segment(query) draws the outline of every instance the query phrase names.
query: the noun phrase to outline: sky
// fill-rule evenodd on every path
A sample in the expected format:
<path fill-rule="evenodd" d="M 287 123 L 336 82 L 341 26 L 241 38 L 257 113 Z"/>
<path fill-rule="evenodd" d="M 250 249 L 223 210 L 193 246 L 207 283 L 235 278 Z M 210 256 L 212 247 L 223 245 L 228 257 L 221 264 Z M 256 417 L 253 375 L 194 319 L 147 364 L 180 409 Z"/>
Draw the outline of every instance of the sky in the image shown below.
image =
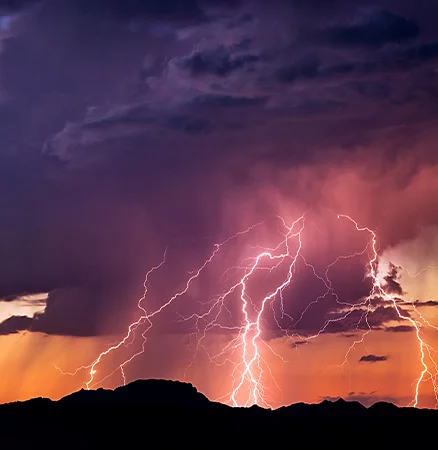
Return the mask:
<path fill-rule="evenodd" d="M 232 404 L 276 407 L 302 401 L 312 403 L 341 397 L 368 405 L 382 399 L 402 406 L 435 407 L 437 328 L 438 213 L 434 201 L 438 193 L 438 101 L 438 31 L 435 24 L 438 6 L 435 0 L 318 1 L 310 0 L 162 0 L 158 1 L 88 0 L 11 0 L 0 3 L 0 336 L 0 403 L 42 396 L 56 399 L 87 386 L 112 388 L 139 378 L 165 378 L 191 382 L 210 399 Z M 100 354 L 117 345 L 139 318 L 134 334 L 95 363 Z M 144 352 L 119 369 L 119 365 L 141 351 L 144 335 Z"/>

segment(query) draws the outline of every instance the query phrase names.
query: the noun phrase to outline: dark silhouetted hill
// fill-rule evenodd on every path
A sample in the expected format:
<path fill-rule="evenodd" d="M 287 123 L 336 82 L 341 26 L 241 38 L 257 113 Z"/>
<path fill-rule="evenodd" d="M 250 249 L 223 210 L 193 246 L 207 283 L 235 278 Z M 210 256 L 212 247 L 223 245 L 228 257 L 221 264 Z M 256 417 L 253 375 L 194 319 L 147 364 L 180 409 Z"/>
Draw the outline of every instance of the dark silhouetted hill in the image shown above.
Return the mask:
<path fill-rule="evenodd" d="M 89 391 L 84 389 L 63 398 L 57 402 L 61 405 L 138 405 L 199 408 L 212 408 L 216 406 L 223 406 L 209 401 L 203 394 L 199 393 L 195 387 L 188 383 L 183 383 L 175 381 L 155 379 L 149 380 L 138 380 L 124 386 L 111 390 L 98 389 Z"/>
<path fill-rule="evenodd" d="M 263 448 L 302 449 L 330 448 L 367 449 L 406 447 L 414 443 L 416 447 L 434 447 L 435 431 L 438 424 L 438 411 L 412 408 L 399 408 L 389 403 L 377 403 L 367 409 L 358 402 L 348 402 L 341 400 L 311 405 L 300 403 L 272 411 L 257 407 L 245 408 L 233 408 L 210 401 L 190 384 L 173 381 L 157 380 L 140 380 L 112 391 L 101 389 L 90 391 L 82 390 L 57 401 L 40 398 L 27 401 L 0 405 L 0 449 L 111 449 L 238 448 L 242 450 Z"/>

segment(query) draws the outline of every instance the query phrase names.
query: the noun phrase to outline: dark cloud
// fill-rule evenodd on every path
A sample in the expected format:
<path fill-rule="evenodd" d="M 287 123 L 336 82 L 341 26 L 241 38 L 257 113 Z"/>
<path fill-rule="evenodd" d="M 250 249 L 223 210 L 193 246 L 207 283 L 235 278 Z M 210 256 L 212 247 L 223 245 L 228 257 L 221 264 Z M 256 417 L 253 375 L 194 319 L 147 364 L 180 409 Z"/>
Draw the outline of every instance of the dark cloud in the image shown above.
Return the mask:
<path fill-rule="evenodd" d="M 194 21 L 199 20 L 206 20 L 204 9 L 212 6 L 226 8 L 235 8 L 242 3 L 238 0 L 186 0 L 182 2 L 175 0 L 147 0 L 149 1 L 135 0 L 68 0 L 63 2 L 63 7 L 67 7 L 71 12 L 75 12 L 85 17 L 100 18 L 109 18 L 116 21 L 129 21 L 135 19 L 148 18 L 152 17 L 162 19 L 173 19 Z M 10 12 L 17 12 L 28 6 L 35 4 L 42 3 L 50 4 L 53 0 L 6 0 L 1 2 L 0 9 Z"/>
<path fill-rule="evenodd" d="M 389 273 L 384 277 L 385 284 L 386 282 L 385 291 L 389 294 L 394 294 L 400 296 L 404 294 L 403 290 L 399 281 L 399 274 L 400 268 L 395 266 L 396 265 L 391 264 L 389 269 Z"/>
<path fill-rule="evenodd" d="M 189 117 L 182 115 L 178 116 L 171 117 L 168 121 L 168 126 L 174 130 L 178 130 L 189 133 L 202 133 L 207 132 L 210 124 L 206 119 L 199 118 Z"/>
<path fill-rule="evenodd" d="M 32 319 L 26 316 L 12 316 L 0 323 L 0 335 L 4 335 L 15 334 L 21 331 L 29 329 L 32 323 Z"/>
<path fill-rule="evenodd" d="M 277 314 L 274 320 L 266 320 L 266 327 L 263 331 L 263 339 L 274 339 L 288 334 L 301 345 L 309 342 L 299 337 L 310 336 L 320 332 L 343 335 L 341 337 L 353 337 L 368 330 L 381 331 L 394 331 L 391 326 L 394 322 L 403 323 L 406 319 L 401 318 L 391 302 L 378 297 L 368 297 L 372 287 L 369 279 L 364 278 L 364 266 L 359 263 L 355 266 L 354 261 L 350 261 L 349 264 L 341 265 L 332 269 L 333 273 L 329 273 L 332 285 L 333 291 L 325 291 L 323 283 L 319 284 L 313 276 L 313 272 L 304 273 L 303 268 L 299 268 L 300 277 L 295 280 L 294 285 L 283 294 L 287 315 Z M 403 300 L 396 299 L 401 316 L 411 318 L 410 312 L 402 308 Z"/>
<path fill-rule="evenodd" d="M 279 211 L 290 214 L 327 203 L 334 210 L 353 210 L 364 225 L 377 226 L 382 247 L 414 235 L 420 226 L 434 221 L 433 212 L 417 200 L 432 196 L 434 173 L 428 173 L 427 196 L 418 177 L 433 153 L 432 137 L 423 137 L 425 122 L 436 120 L 436 77 L 432 65 L 438 55 L 436 35 L 426 27 L 424 39 L 415 33 L 415 24 L 401 13 L 375 12 L 350 25 L 342 14 L 327 25 L 329 13 L 345 8 L 344 2 L 329 2 L 317 19 L 304 2 L 274 2 L 265 15 L 264 6 L 230 1 L 91 2 L 45 2 L 43 7 L 19 18 L 13 26 L 14 33 L 2 42 L 0 80 L 0 206 L 4 212 L 0 220 L 1 269 L 0 297 L 51 291 L 45 312 L 32 322 L 32 330 L 58 334 L 91 335 L 118 328 L 135 306 L 146 270 L 161 258 L 163 249 L 183 237 L 193 243 L 191 258 L 180 256 L 164 285 L 179 285 L 174 274 L 193 269 L 207 252 L 208 244 Z M 370 284 L 364 277 L 363 260 L 331 276 L 341 300 L 355 305 L 369 292 Z M 325 286 L 310 275 L 285 294 L 295 321 L 309 304 L 324 292 Z M 341 313 L 332 293 L 309 309 L 309 314 L 297 325 L 297 332 L 310 333 Z M 331 237 L 316 235 L 308 241 L 328 243 L 313 253 L 321 274 L 336 252 L 349 252 L 338 239 L 336 250 L 330 248 Z M 326 332 L 350 332 L 367 326 L 363 310 L 358 309 L 342 322 L 331 322 Z M 398 317 L 383 304 L 367 315 L 371 328 L 379 329 Z M 328 30 L 333 44 L 349 38 L 355 53 L 341 46 L 334 52 L 308 36 L 318 35 Z M 401 293 L 397 279 L 390 274 L 386 281 L 396 295 Z M 401 194 L 407 199 L 403 212 L 395 207 Z M 17 10 L 33 2 L 7 2 Z"/>
<path fill-rule="evenodd" d="M 370 318 L 369 323 L 373 326 L 379 326 L 384 323 L 392 320 L 394 321 L 398 321 L 402 320 L 393 306 L 388 306 L 386 307 L 382 306 L 378 306 L 373 312 Z M 401 314 L 405 317 L 410 317 L 409 312 L 402 310 Z"/>
<path fill-rule="evenodd" d="M 360 12 L 352 23 L 348 25 L 340 25 L 329 28 L 326 33 L 324 41 L 332 45 L 353 47 L 357 46 L 362 47 L 379 47 L 385 44 L 392 43 L 400 43 L 404 41 L 418 37 L 420 30 L 418 24 L 414 21 L 386 10 L 365 10 Z"/>
<path fill-rule="evenodd" d="M 378 362 L 387 361 L 388 357 L 386 356 L 381 356 L 370 354 L 369 355 L 365 355 L 360 358 L 359 362 L 363 362 L 374 363 Z"/>
<path fill-rule="evenodd" d="M 108 15 L 117 20 L 127 20 L 146 16 L 152 16 L 164 18 L 170 18 L 197 19 L 203 17 L 203 12 L 197 0 L 189 0 L 182 2 L 174 0 L 151 0 L 147 1 L 135 0 L 111 0 L 107 1 L 103 0 L 76 0 L 75 5 L 83 15 L 94 14 L 101 16 Z"/>
<path fill-rule="evenodd" d="M 369 80 L 371 81 L 359 81 L 357 80 L 349 82 L 348 86 L 354 91 L 364 98 L 374 100 L 379 100 L 390 97 L 392 90 L 390 84 L 384 82 Z"/>
<path fill-rule="evenodd" d="M 325 332 L 332 333 L 341 333 L 350 332 L 354 330 L 367 330 L 371 329 L 389 331 L 408 331 L 403 329 L 411 327 L 403 325 L 392 327 L 384 327 L 385 324 L 395 321 L 399 322 L 402 320 L 393 306 L 378 306 L 377 308 L 368 310 L 368 308 L 356 308 L 351 310 L 351 312 L 344 310 L 340 312 L 331 312 L 329 316 L 330 321 L 325 329 Z M 409 313 L 403 309 L 402 313 L 405 317 L 409 317 Z M 346 316 L 344 320 L 335 320 L 337 319 Z M 398 328 L 401 330 L 394 330 Z"/>
<path fill-rule="evenodd" d="M 324 63 L 314 54 L 308 55 L 290 65 L 280 67 L 277 71 L 277 77 L 281 82 L 316 81 L 325 81 L 339 79 L 356 83 L 358 79 L 363 81 L 361 85 L 353 84 L 352 88 L 359 86 L 358 93 L 368 94 L 369 88 L 380 89 L 380 94 L 388 98 L 389 90 L 389 84 L 369 79 L 391 74 L 402 73 L 407 70 L 414 69 L 437 59 L 438 55 L 438 42 L 430 42 L 423 44 L 418 44 L 406 47 L 391 48 L 384 52 L 370 56 L 365 54 L 361 55 L 362 59 L 356 58 L 350 58 L 340 63 Z M 375 96 L 381 99 L 383 97 Z"/>
<path fill-rule="evenodd" d="M 385 330 L 387 332 L 402 333 L 407 332 L 411 332 L 415 330 L 415 327 L 406 325 L 397 325 L 399 326 L 386 327 Z"/>
<path fill-rule="evenodd" d="M 40 2 L 42 0 L 5 0 L 0 3 L 0 11 L 2 12 L 13 13 L 19 11 L 24 8 L 30 5 Z"/>
<path fill-rule="evenodd" d="M 28 302 L 29 305 L 45 305 L 44 311 L 35 313 L 33 317 L 27 317 L 15 316 L 2 324 L 5 330 L 17 330 L 5 332 L 6 335 L 24 330 L 52 335 L 87 336 L 94 336 L 117 332 L 123 332 L 127 322 L 132 316 L 129 310 L 123 308 L 128 303 L 126 297 L 134 299 L 141 297 L 141 290 L 133 289 L 114 284 L 109 289 L 103 284 L 97 282 L 95 286 L 52 289 L 46 299 L 38 301 L 34 300 Z M 116 310 L 118 315 L 113 315 Z"/>
<path fill-rule="evenodd" d="M 405 66 L 409 64 L 410 60 L 412 63 L 419 62 L 425 62 L 436 59 L 438 56 L 438 42 L 432 41 L 434 42 L 429 42 L 410 47 L 399 53 L 400 56 L 404 56 L 406 60 Z M 401 65 L 403 65 L 403 61 L 400 61 Z"/>
<path fill-rule="evenodd" d="M 342 337 L 349 338 L 353 338 L 354 336 L 354 338 L 358 335 L 355 333 L 344 333 L 343 332 Z"/>
<path fill-rule="evenodd" d="M 307 55 L 302 58 L 294 63 L 293 65 L 279 69 L 278 73 L 278 77 L 280 81 L 287 82 L 291 82 L 296 81 L 302 79 L 312 79 L 316 78 L 320 76 L 321 60 L 314 54 L 310 54 L 312 55 Z"/>
<path fill-rule="evenodd" d="M 255 98 L 240 96 L 223 95 L 217 94 L 210 95 L 203 95 L 195 97 L 191 103 L 194 106 L 198 106 L 215 109 L 218 108 L 229 108 L 238 107 L 257 106 L 262 105 L 268 100 L 265 97 Z"/>
<path fill-rule="evenodd" d="M 210 75 L 222 77 L 229 75 L 235 71 L 244 69 L 248 70 L 252 65 L 260 60 L 260 56 L 253 54 L 233 54 L 235 49 L 229 49 L 224 46 L 220 46 L 214 49 L 202 51 L 197 51 L 180 61 L 181 66 L 189 71 L 192 76 L 201 76 Z"/>
<path fill-rule="evenodd" d="M 414 305 L 417 307 L 433 307 L 438 306 L 438 301 L 435 300 L 421 301 L 418 300 L 414 302 Z"/>
<path fill-rule="evenodd" d="M 41 332 L 48 334 L 56 334 L 78 336 L 92 336 L 99 335 L 102 331 L 97 327 L 103 316 L 99 311 L 102 307 L 102 303 L 103 298 L 100 292 L 91 290 L 77 289 L 54 290 L 50 292 L 46 302 L 46 307 L 43 313 L 39 313 L 34 316 L 31 326 L 31 330 Z M 110 305 L 110 298 L 107 298 L 107 305 Z"/>

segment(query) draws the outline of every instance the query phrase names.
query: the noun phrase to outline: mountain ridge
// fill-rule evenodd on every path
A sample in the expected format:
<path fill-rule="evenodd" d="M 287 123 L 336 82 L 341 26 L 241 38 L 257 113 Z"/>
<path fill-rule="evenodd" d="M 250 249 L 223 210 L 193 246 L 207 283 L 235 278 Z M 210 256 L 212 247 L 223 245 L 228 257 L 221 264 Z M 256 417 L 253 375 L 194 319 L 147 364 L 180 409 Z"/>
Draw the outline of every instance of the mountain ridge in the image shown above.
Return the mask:
<path fill-rule="evenodd" d="M 198 398 L 198 406 L 209 407 L 213 405 L 235 409 L 236 407 L 229 406 L 217 401 L 211 400 L 199 391 L 193 384 L 176 380 L 160 379 L 138 379 L 132 382 L 110 389 L 101 388 L 88 390 L 84 388 L 66 395 L 55 401 L 46 397 L 39 397 L 0 404 L 0 409 L 7 405 L 34 403 L 37 401 L 64 405 L 85 403 L 90 404 L 99 404 L 98 400 L 104 400 L 104 403 L 117 404 L 123 403 L 130 404 L 140 403 L 158 405 L 179 404 L 183 406 L 194 406 L 193 399 Z M 335 400 L 325 399 L 318 403 L 297 402 L 274 409 L 264 408 L 254 404 L 249 408 L 258 408 L 273 412 L 296 407 L 310 407 L 334 405 L 353 405 L 357 409 L 369 410 L 379 408 L 390 410 L 437 411 L 429 408 L 417 408 L 406 406 L 398 406 L 389 402 L 379 401 L 367 406 L 356 400 L 346 400 L 341 397 Z M 134 391 L 136 398 L 130 395 L 129 391 Z M 146 393 L 148 398 L 138 397 L 140 393 L 144 396 Z M 188 401 L 188 396 L 192 396 L 192 402 Z M 250 409 L 242 406 L 241 409 Z M 104 399 L 105 394 L 109 397 Z"/>
<path fill-rule="evenodd" d="M 298 403 L 272 410 L 254 406 L 247 408 L 237 408 L 211 401 L 191 384 L 177 381 L 153 379 L 136 381 L 114 389 L 79 390 L 56 401 L 41 397 L 19 402 L 12 402 L 0 406 L 0 437 L 14 448 L 45 448 L 89 449 L 112 448 L 117 444 L 127 448 L 134 445 L 138 437 L 163 441 L 163 447 L 187 444 L 195 448 L 204 447 L 203 436 L 214 437 L 214 443 L 236 449 L 249 444 L 259 445 L 262 439 L 269 439 L 270 445 L 285 445 L 293 436 L 295 440 L 310 439 L 311 447 L 335 443 L 339 447 L 351 448 L 351 438 L 356 439 L 365 433 L 370 439 L 378 439 L 379 445 L 384 442 L 406 444 L 410 437 L 408 430 L 422 430 L 415 442 L 427 434 L 429 424 L 438 424 L 438 411 L 397 406 L 386 402 L 379 402 L 367 407 L 356 401 L 336 400 L 325 400 L 317 404 Z"/>

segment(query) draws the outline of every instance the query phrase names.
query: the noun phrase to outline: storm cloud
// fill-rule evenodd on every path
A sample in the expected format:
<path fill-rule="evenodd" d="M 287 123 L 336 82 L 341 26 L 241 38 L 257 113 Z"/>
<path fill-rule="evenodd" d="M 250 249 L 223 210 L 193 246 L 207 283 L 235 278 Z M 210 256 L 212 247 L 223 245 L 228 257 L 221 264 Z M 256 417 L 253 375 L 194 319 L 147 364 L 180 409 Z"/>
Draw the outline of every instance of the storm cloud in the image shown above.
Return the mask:
<path fill-rule="evenodd" d="M 16 334 L 17 333 L 24 330 L 28 330 L 33 320 L 26 316 L 12 316 L 1 323 L 0 324 L 0 335 Z"/>
<path fill-rule="evenodd" d="M 366 355 L 365 355 L 360 358 L 359 362 L 362 362 L 373 363 L 385 361 L 389 358 L 388 357 L 383 355 L 382 356 L 370 354 Z"/>
<path fill-rule="evenodd" d="M 185 274 L 197 267 L 215 242 L 268 217 L 285 213 L 289 218 L 308 209 L 350 213 L 363 225 L 378 229 L 380 250 L 415 236 L 419 229 L 438 220 L 429 200 L 438 193 L 434 124 L 437 118 L 437 76 L 434 66 L 438 56 L 436 28 L 429 22 L 430 12 L 411 17 L 409 4 L 390 3 L 380 10 L 333 1 L 314 22 L 304 2 L 272 2 L 269 15 L 263 2 L 211 1 L 110 2 L 39 1 L 6 2 L 1 10 L 4 18 L 14 13 L 0 50 L 0 204 L 4 213 L 0 220 L 1 269 L 0 296 L 13 302 L 14 296 L 35 292 L 50 292 L 45 313 L 33 320 L 15 318 L 2 325 L 3 333 L 26 329 L 48 333 L 86 336 L 118 331 L 127 323 L 142 291 L 144 273 L 161 259 L 165 247 L 192 241 L 192 251 L 178 258 L 166 284 L 179 286 L 178 270 Z M 356 304 L 369 292 L 369 280 L 364 280 L 364 259 L 348 273 L 334 273 L 332 279 L 342 300 Z M 333 295 L 316 305 L 316 319 L 303 318 L 297 330 L 311 334 L 338 311 Z M 307 280 L 288 293 L 295 318 L 325 289 L 321 283 L 309 289 Z M 369 315 L 370 326 L 392 332 L 407 331 L 407 325 L 386 328 L 387 322 L 399 319 L 382 306 Z M 348 248 L 330 249 L 331 236 L 328 231 L 319 237 L 327 248 L 324 255 L 308 246 L 312 263 L 330 263 L 337 251 L 348 255 Z M 363 311 L 351 314 L 345 323 L 333 322 L 326 332 L 343 333 L 356 328 Z M 385 280 L 394 295 L 402 295 L 402 288 L 392 271 Z M 333 20 L 333 9 L 342 12 Z"/>

